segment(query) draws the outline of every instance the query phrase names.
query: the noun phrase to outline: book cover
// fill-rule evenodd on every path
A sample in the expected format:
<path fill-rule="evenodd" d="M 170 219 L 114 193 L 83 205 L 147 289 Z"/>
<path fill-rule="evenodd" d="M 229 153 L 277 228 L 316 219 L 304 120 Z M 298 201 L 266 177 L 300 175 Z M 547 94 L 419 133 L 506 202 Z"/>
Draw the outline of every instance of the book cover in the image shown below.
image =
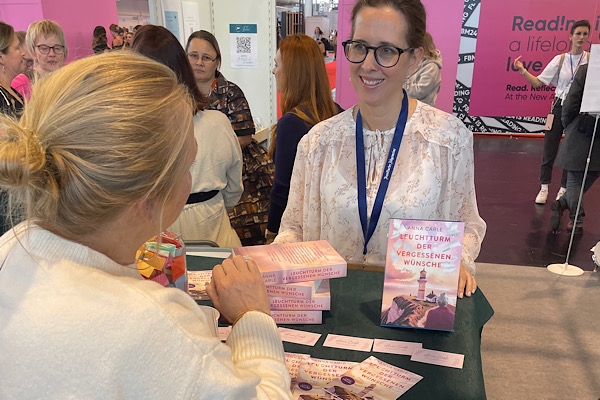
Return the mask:
<path fill-rule="evenodd" d="M 299 282 L 341 277 L 345 277 L 347 272 L 347 263 L 333 248 L 326 240 L 263 245 L 233 248 L 233 255 L 241 255 L 252 258 L 256 263 L 267 285 Z"/>
<path fill-rule="evenodd" d="M 296 383 L 297 375 L 298 377 L 298 372 L 301 362 L 302 358 L 309 355 L 305 354 L 285 352 L 284 354 L 285 358 L 286 367 L 289 373 L 291 379 L 290 390 L 292 390 Z"/>
<path fill-rule="evenodd" d="M 301 358 L 297 373 L 296 384 L 292 390 L 292 399 L 300 399 L 331 398 L 331 395 L 324 391 L 323 387 L 330 382 L 338 378 L 359 363 L 353 362 L 332 360 L 318 359 L 306 355 Z"/>
<path fill-rule="evenodd" d="M 464 222 L 390 219 L 382 305 L 381 326 L 406 327 L 453 331 L 462 248 Z"/>
<path fill-rule="evenodd" d="M 315 280 L 313 281 L 309 281 L 285 284 L 267 285 L 266 286 L 268 296 L 280 297 L 304 299 L 312 299 L 322 280 Z"/>
<path fill-rule="evenodd" d="M 206 285 L 211 282 L 212 276 L 212 270 L 202 270 L 200 271 L 188 271 L 188 292 L 193 299 L 198 300 L 209 300 L 206 290 Z"/>
<path fill-rule="evenodd" d="M 323 280 L 301 282 L 288 284 L 266 285 L 267 294 L 274 297 L 299 299 L 306 300 L 311 300 Z M 212 278 L 212 270 L 202 270 L 198 271 L 188 271 L 188 290 L 190 295 L 196 300 L 207 300 L 209 299 L 206 293 L 206 284 L 210 282 Z"/>
<path fill-rule="evenodd" d="M 322 311 L 271 311 L 271 315 L 273 318 L 276 324 L 322 324 Z"/>
<path fill-rule="evenodd" d="M 329 284 L 329 279 L 319 281 L 322 282 L 321 283 L 312 299 L 307 299 L 291 298 L 270 296 L 269 298 L 271 310 L 330 310 L 331 306 L 331 296 Z"/>
<path fill-rule="evenodd" d="M 422 377 L 409 371 L 390 365 L 372 356 L 345 373 L 340 377 L 325 385 L 324 390 L 335 397 L 333 398 L 348 399 L 395 400 L 407 391 L 422 379 Z"/>

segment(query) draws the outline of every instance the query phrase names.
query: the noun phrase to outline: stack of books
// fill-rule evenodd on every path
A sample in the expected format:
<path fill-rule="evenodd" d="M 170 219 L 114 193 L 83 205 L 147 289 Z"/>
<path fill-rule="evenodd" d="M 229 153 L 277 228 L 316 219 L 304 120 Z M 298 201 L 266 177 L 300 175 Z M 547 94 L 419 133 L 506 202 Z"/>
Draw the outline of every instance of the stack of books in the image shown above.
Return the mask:
<path fill-rule="evenodd" d="M 345 277 L 347 273 L 347 263 L 333 248 L 326 240 L 266 245 L 233 248 L 231 253 L 253 259 L 257 265 L 265 282 L 271 305 L 271 314 L 277 324 L 322 324 L 322 311 L 331 309 L 331 299 L 329 283 L 329 279 L 334 278 Z"/>

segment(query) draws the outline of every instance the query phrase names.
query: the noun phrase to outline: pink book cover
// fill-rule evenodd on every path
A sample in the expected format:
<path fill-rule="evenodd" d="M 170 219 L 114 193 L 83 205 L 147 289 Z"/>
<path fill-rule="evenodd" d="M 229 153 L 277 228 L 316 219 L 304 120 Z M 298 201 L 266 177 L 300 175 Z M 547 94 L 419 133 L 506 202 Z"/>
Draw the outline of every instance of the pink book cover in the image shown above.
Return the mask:
<path fill-rule="evenodd" d="M 284 354 L 285 358 L 286 367 L 289 373 L 291 380 L 290 390 L 292 390 L 296 383 L 296 381 L 300 364 L 303 357 L 310 357 L 306 354 L 285 352 Z"/>
<path fill-rule="evenodd" d="M 269 296 L 280 297 L 303 299 L 312 299 L 322 280 L 315 280 L 313 281 L 299 282 L 295 283 L 271 285 L 266 285 L 267 292 Z"/>
<path fill-rule="evenodd" d="M 211 282 L 212 276 L 212 270 L 202 270 L 200 271 L 188 271 L 188 292 L 193 299 L 198 300 L 209 300 L 206 290 L 206 285 Z"/>
<path fill-rule="evenodd" d="M 325 280 L 322 280 L 320 285 L 312 299 L 303 299 L 279 297 L 269 297 L 271 310 L 330 310 L 331 306 L 331 295 L 329 285 L 329 279 Z"/>
<path fill-rule="evenodd" d="M 278 284 L 299 282 L 341 277 L 345 277 L 347 272 L 347 263 L 333 248 L 326 240 L 263 245 L 233 248 L 233 255 L 241 255 L 252 258 L 256 262 L 266 284 Z"/>
<path fill-rule="evenodd" d="M 321 359 L 313 358 L 307 355 L 301 358 L 301 361 L 297 373 L 296 384 L 292 390 L 292 399 L 309 399 L 326 397 L 324 398 L 332 398 L 331 395 L 324 391 L 323 388 L 326 384 L 338 378 L 359 363 L 353 362 Z"/>
<path fill-rule="evenodd" d="M 457 299 L 457 292 L 462 251 L 464 223 L 452 221 L 437 221 L 390 219 L 382 303 L 381 326 L 420 328 L 436 330 L 453 331 Z"/>
<path fill-rule="evenodd" d="M 282 297 L 306 300 L 310 300 L 314 297 L 315 292 L 323 280 L 317 280 L 311 281 L 288 284 L 270 285 L 266 285 L 266 289 L 269 296 L 284 298 Z M 212 280 L 212 270 L 202 270 L 200 271 L 188 271 L 188 293 L 196 300 L 209 300 L 206 290 L 206 285 Z"/>
<path fill-rule="evenodd" d="M 340 377 L 325 385 L 324 390 L 331 394 L 336 398 L 345 399 L 362 399 L 395 400 L 407 391 L 422 379 L 422 377 L 409 371 L 390 365 L 372 356 L 345 373 Z"/>
<path fill-rule="evenodd" d="M 276 324 L 322 324 L 322 311 L 271 311 L 271 314 Z"/>

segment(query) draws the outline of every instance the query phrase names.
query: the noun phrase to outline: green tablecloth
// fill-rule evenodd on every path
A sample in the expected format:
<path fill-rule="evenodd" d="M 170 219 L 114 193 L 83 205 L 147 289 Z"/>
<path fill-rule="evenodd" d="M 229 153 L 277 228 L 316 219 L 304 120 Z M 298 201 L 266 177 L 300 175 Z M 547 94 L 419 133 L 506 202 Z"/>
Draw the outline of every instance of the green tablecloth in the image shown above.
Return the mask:
<path fill-rule="evenodd" d="M 314 347 L 284 342 L 284 349 L 289 352 L 309 354 L 314 357 L 319 358 L 360 362 L 372 355 L 388 363 L 421 375 L 423 379 L 400 398 L 403 399 L 434 399 L 481 400 L 486 398 L 482 368 L 480 349 L 482 328 L 495 312 L 479 288 L 471 298 L 458 299 L 455 321 L 455 332 L 446 332 L 417 329 L 380 327 L 381 300 L 383 285 L 383 273 L 379 272 L 348 270 L 348 277 L 330 279 L 331 297 L 331 311 L 323 311 L 323 325 L 285 325 L 289 328 L 324 334 Z M 462 354 L 465 356 L 463 369 L 456 369 L 410 361 L 410 356 L 354 351 L 324 347 L 322 345 L 328 333 L 360 337 L 418 342 L 422 344 L 424 348 Z M 209 269 L 223 260 L 220 259 L 188 256 L 188 269 L 193 270 Z"/>

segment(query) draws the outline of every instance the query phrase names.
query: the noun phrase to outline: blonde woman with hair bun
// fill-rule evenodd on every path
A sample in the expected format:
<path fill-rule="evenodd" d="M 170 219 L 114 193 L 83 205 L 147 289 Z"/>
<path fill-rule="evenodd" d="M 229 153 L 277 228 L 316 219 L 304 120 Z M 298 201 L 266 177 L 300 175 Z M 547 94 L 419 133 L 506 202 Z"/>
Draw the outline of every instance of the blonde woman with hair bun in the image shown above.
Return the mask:
<path fill-rule="evenodd" d="M 0 116 L 0 186 L 9 192 L 13 220 L 25 220 L 0 237 L 0 352 L 2 359 L 0 394 L 4 398 L 131 398 L 157 399 L 174 398 L 232 399 L 291 398 L 281 342 L 270 312 L 267 294 L 257 266 L 238 257 L 215 267 L 207 292 L 223 317 L 236 323 L 225 345 L 216 336 L 215 309 L 198 306 L 185 292 L 142 279 L 135 262 L 136 251 L 146 240 L 174 222 L 190 194 L 191 178 L 189 170 L 197 151 L 192 124 L 192 100 L 170 68 L 135 54 L 111 53 L 79 60 L 39 81 L 20 121 Z M 125 100 L 130 106 L 120 107 Z"/>
<path fill-rule="evenodd" d="M 439 50 L 436 49 L 433 39 L 430 33 L 426 32 L 423 39 L 423 47 L 424 53 L 422 59 L 416 68 L 407 78 L 405 82 L 404 87 L 409 97 L 435 107 L 436 100 L 441 87 L 441 82 L 442 56 Z"/>

